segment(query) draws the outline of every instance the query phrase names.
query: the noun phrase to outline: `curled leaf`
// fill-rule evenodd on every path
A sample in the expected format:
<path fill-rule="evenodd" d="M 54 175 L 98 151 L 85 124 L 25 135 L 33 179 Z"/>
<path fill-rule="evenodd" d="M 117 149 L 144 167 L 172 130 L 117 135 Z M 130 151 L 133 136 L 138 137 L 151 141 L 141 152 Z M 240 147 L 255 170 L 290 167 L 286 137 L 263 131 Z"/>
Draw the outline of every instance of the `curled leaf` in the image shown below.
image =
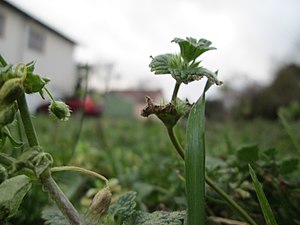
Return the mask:
<path fill-rule="evenodd" d="M 152 60 L 150 64 L 149 65 L 151 72 L 154 72 L 156 74 L 170 74 L 169 68 L 170 66 L 170 62 L 175 55 L 173 54 L 164 54 L 153 57 L 152 56 Z"/>
<path fill-rule="evenodd" d="M 180 52 L 183 59 L 187 62 L 195 61 L 200 55 L 207 51 L 216 49 L 216 48 L 209 46 L 213 43 L 205 39 L 201 39 L 197 40 L 197 39 L 190 37 L 185 38 L 187 39 L 175 38 L 171 41 L 178 44 L 179 44 L 181 52 L 180 50 Z"/>
<path fill-rule="evenodd" d="M 28 94 L 39 92 L 40 92 L 47 83 L 48 81 L 48 79 L 43 78 L 38 75 L 39 74 L 27 73 L 26 80 L 25 78 L 24 84 L 25 92 Z"/>

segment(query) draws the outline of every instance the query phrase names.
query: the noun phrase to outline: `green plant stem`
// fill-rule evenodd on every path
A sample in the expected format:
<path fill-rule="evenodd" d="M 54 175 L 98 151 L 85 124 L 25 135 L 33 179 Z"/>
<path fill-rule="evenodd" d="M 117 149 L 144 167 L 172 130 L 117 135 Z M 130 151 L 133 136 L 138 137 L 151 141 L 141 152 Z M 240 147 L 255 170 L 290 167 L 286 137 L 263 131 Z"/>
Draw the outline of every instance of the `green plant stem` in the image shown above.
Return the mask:
<path fill-rule="evenodd" d="M 245 221 L 249 223 L 251 225 L 257 225 L 257 224 L 244 209 L 240 206 L 225 192 L 212 180 L 206 175 L 205 178 L 206 183 L 215 191 L 230 205 L 239 213 L 241 217 L 245 219 Z M 177 140 L 176 136 L 175 136 L 173 128 L 168 128 L 168 133 L 171 140 L 176 150 L 183 160 L 184 160 L 184 152 L 182 147 Z"/>
<path fill-rule="evenodd" d="M 74 207 L 68 199 L 64 194 L 60 188 L 51 176 L 46 176 L 46 179 L 42 176 L 40 180 L 41 180 L 44 190 L 45 190 L 49 193 L 51 198 L 53 199 L 60 210 L 67 219 L 71 225 L 84 225 L 84 224 L 81 220 L 78 213 Z"/>
<path fill-rule="evenodd" d="M 181 157 L 184 161 L 184 153 L 183 149 L 180 145 L 174 133 L 174 127 L 172 127 L 168 126 L 167 129 L 169 137 L 171 141 L 177 152 Z"/>
<path fill-rule="evenodd" d="M 55 167 L 51 168 L 51 172 L 55 172 L 68 171 L 76 171 L 84 173 L 88 175 L 90 175 L 98 178 L 99 179 L 100 179 L 106 183 L 106 186 L 108 186 L 109 180 L 108 182 L 107 178 L 102 175 L 90 170 L 79 167 L 73 166 L 61 166 L 59 167 Z"/>
<path fill-rule="evenodd" d="M 17 100 L 20 113 L 21 117 L 24 127 L 25 133 L 27 137 L 29 146 L 31 147 L 40 145 L 39 144 L 39 143 L 34 126 L 33 125 L 26 100 L 25 94 L 22 94 Z"/>
<path fill-rule="evenodd" d="M 205 180 L 208 185 L 214 190 L 231 206 L 238 212 L 239 212 L 240 216 L 251 225 L 257 225 L 257 224 L 249 215 L 244 209 L 240 206 L 225 192 L 212 180 L 207 176 L 205 176 Z"/>
<path fill-rule="evenodd" d="M 54 200 L 58 207 L 70 223 L 72 225 L 85 225 L 81 221 L 78 213 L 74 207 L 70 202 L 56 183 L 51 176 L 50 169 L 46 170 L 39 178 L 44 188 L 50 195 L 53 200 Z M 22 94 L 17 100 L 20 113 L 24 128 L 28 141 L 30 147 L 39 145 L 38 139 L 33 125 L 26 100 L 25 94 Z"/>
<path fill-rule="evenodd" d="M 182 84 L 177 82 L 176 82 L 173 92 L 171 101 L 175 101 L 176 100 L 180 85 Z"/>

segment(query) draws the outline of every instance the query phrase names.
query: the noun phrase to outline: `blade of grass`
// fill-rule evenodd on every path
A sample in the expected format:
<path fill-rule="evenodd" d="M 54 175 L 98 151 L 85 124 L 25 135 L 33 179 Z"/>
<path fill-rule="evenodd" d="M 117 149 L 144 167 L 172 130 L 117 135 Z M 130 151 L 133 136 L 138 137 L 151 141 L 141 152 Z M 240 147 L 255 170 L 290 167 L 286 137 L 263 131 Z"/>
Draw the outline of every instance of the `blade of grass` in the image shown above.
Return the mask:
<path fill-rule="evenodd" d="M 288 123 L 283 114 L 284 113 L 279 112 L 278 115 L 280 122 L 284 128 L 288 135 L 291 141 L 298 152 L 300 152 L 300 145 L 297 139 L 297 138 L 294 133 L 295 133 L 291 127 Z"/>
<path fill-rule="evenodd" d="M 272 210 L 266 197 L 263 191 L 263 189 L 253 169 L 249 163 L 249 170 L 253 183 L 254 187 L 256 191 L 256 194 L 258 198 L 259 203 L 261 207 L 265 220 L 267 225 L 277 225 L 277 223 L 273 214 Z"/>
<path fill-rule="evenodd" d="M 205 136 L 204 138 L 205 130 L 205 95 L 204 93 L 197 102 L 192 108 L 188 119 L 187 130 L 187 142 L 185 150 L 185 164 L 186 182 L 187 202 L 188 206 L 187 217 L 187 225 L 196 225 L 205 224 Z"/>

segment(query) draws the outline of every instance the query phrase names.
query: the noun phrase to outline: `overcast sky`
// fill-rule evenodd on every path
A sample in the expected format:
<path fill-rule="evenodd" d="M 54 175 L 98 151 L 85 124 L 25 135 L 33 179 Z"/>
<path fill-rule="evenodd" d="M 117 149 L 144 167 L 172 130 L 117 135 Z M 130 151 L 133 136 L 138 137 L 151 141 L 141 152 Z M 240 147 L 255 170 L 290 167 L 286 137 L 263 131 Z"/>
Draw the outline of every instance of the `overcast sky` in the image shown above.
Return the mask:
<path fill-rule="evenodd" d="M 205 38 L 212 41 L 217 50 L 206 53 L 202 56 L 204 66 L 214 71 L 219 69 L 219 78 L 227 83 L 252 79 L 265 83 L 270 79 L 273 72 L 282 63 L 297 59 L 299 62 L 300 48 L 300 0 L 294 0 L 195 0 L 76 0 L 9 0 L 15 4 L 47 24 L 77 41 L 78 45 L 74 56 L 76 60 L 93 64 L 99 68 L 106 64 L 114 63 L 110 87 L 121 87 L 142 85 L 152 87 L 162 87 L 167 98 L 171 95 L 174 82 L 168 75 L 160 76 L 154 76 L 149 70 L 150 55 L 156 55 L 169 52 L 173 53 L 179 51 L 177 45 L 169 42 L 175 37 L 186 37 Z M 202 81 L 193 83 L 191 87 L 183 86 L 180 93 L 181 97 L 187 97 L 192 100 L 200 95 Z M 103 70 L 93 77 L 93 84 L 103 85 Z M 215 93 L 217 86 L 210 92 Z"/>

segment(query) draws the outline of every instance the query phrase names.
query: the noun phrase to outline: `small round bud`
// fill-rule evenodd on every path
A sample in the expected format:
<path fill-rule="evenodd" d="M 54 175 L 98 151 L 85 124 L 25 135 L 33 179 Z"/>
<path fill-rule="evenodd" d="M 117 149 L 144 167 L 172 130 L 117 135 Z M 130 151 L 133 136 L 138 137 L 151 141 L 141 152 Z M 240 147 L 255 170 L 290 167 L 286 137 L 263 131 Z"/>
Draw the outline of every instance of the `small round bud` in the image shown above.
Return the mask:
<path fill-rule="evenodd" d="M 56 117 L 58 119 L 63 121 L 67 121 L 69 119 L 70 115 L 70 110 L 68 105 L 61 101 L 52 101 L 52 102 L 49 108 L 50 113 Z"/>
<path fill-rule="evenodd" d="M 98 192 L 93 199 L 88 211 L 88 215 L 90 219 L 95 220 L 101 217 L 108 209 L 110 205 L 112 197 L 112 194 L 109 187 L 105 187 Z"/>

